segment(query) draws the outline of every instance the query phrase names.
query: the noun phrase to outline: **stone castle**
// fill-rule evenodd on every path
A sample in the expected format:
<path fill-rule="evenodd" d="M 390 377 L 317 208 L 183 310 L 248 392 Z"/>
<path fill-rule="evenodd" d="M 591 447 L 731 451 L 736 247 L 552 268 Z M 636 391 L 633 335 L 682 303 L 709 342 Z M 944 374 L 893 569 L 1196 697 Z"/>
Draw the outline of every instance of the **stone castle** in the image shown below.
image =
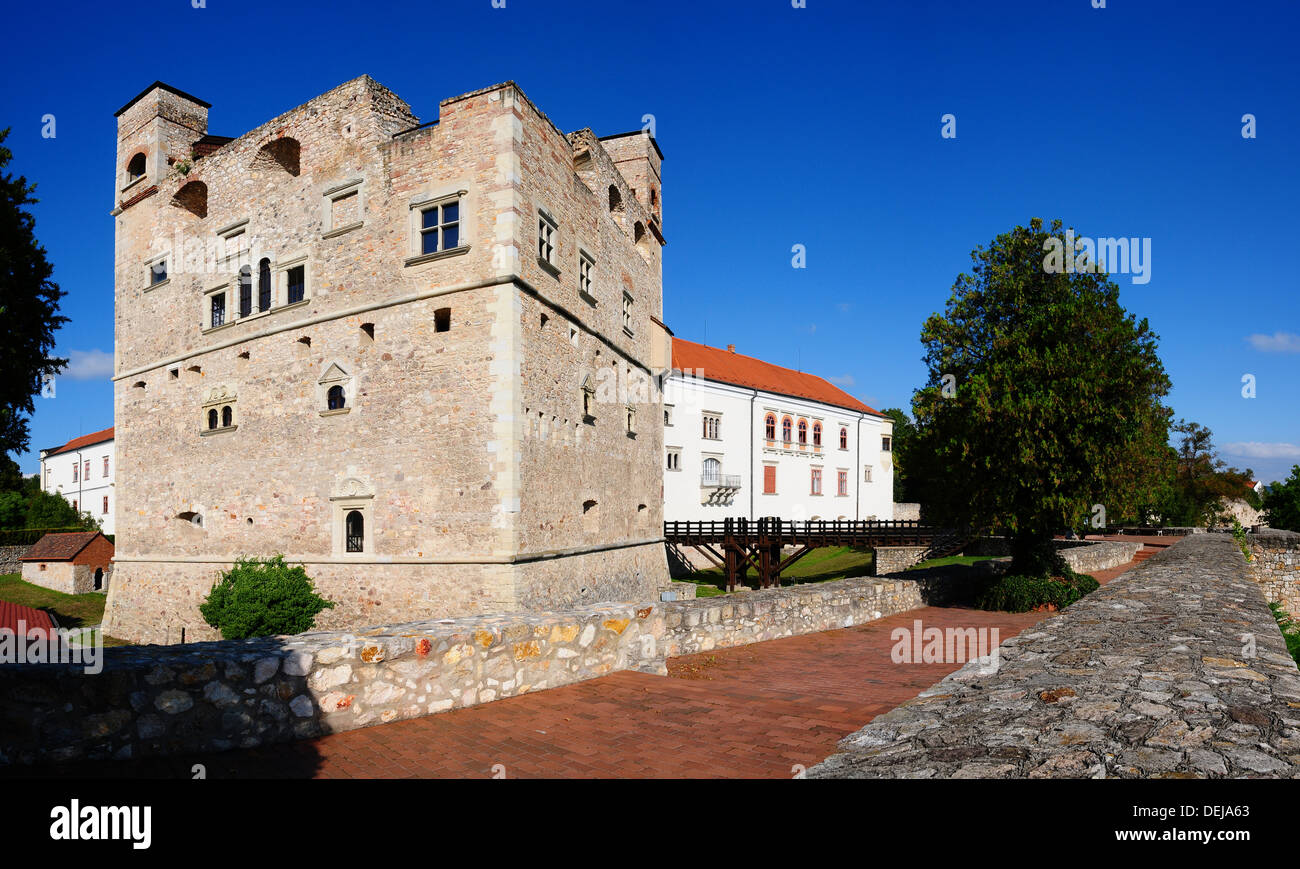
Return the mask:
<path fill-rule="evenodd" d="M 662 432 L 657 375 L 670 363 L 662 310 L 662 155 L 654 138 L 642 132 L 599 138 L 587 129 L 565 135 L 511 82 L 441 101 L 438 120 L 422 124 L 402 98 L 363 75 L 234 139 L 208 134 L 208 103 L 158 82 L 117 112 L 115 398 L 118 475 L 116 564 L 104 632 L 142 643 L 216 638 L 196 609 L 219 574 L 239 557 L 280 554 L 304 565 L 322 594 L 338 605 L 317 620 L 325 628 L 647 598 L 668 579 L 662 540 Z"/>

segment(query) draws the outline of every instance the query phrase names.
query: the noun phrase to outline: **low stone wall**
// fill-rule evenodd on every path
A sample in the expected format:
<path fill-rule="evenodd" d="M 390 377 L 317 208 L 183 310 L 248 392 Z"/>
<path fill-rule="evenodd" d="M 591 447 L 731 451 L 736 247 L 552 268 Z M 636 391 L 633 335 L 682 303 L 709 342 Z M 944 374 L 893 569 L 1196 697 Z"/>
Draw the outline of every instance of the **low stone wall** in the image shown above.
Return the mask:
<path fill-rule="evenodd" d="M 1087 574 L 1120 566 L 1132 561 L 1144 544 L 1136 542 L 1104 541 L 1082 541 L 1078 544 L 1062 548 L 1061 555 L 1071 569 L 1078 573 Z"/>
<path fill-rule="evenodd" d="M 921 517 L 921 507 L 920 503 L 899 502 L 893 502 L 892 517 L 894 521 L 920 521 Z"/>
<path fill-rule="evenodd" d="M 0 763 L 28 763 L 77 759 L 121 758 L 251 747 L 415 717 L 573 683 L 627 668 L 664 674 L 664 614 L 658 605 L 601 604 L 560 612 L 417 622 L 356 632 L 317 632 L 288 637 L 156 647 L 105 648 L 103 672 L 93 676 L 72 665 L 0 665 Z"/>
<path fill-rule="evenodd" d="M 1279 603 L 1294 618 L 1300 619 L 1300 533 L 1264 528 L 1248 537 L 1252 560 L 1249 565 L 1249 575 L 1261 586 L 1266 600 L 1271 603 Z"/>
<path fill-rule="evenodd" d="M 0 546 L 0 575 L 13 574 L 20 574 L 22 570 L 22 564 L 18 559 L 25 555 L 31 549 L 31 545 L 20 545 L 18 546 Z"/>
<path fill-rule="evenodd" d="M 925 605 L 919 583 L 896 579 L 852 578 L 829 582 L 785 587 L 690 601 L 681 601 L 664 604 L 665 627 L 663 649 L 668 657 L 673 657 L 820 631 L 850 627 Z"/>
<path fill-rule="evenodd" d="M 901 572 L 919 563 L 924 557 L 928 547 L 922 546 L 895 546 L 891 547 L 876 547 L 873 551 L 873 559 L 871 570 L 873 575 L 884 576 Z"/>
<path fill-rule="evenodd" d="M 986 663 L 973 662 L 840 743 L 840 752 L 807 771 L 808 778 L 1135 777 L 1294 777 L 1300 774 L 1300 674 L 1235 542 L 1227 535 L 1193 535 L 999 647 L 996 673 Z"/>

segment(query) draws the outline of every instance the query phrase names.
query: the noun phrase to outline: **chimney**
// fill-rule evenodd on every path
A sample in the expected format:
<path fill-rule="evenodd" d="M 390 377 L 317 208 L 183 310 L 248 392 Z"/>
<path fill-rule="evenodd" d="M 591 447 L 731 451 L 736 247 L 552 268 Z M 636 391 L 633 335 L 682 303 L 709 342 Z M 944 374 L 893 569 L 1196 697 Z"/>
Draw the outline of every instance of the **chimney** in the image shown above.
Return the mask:
<path fill-rule="evenodd" d="M 736 353 L 736 348 L 734 344 L 730 344 L 728 345 L 727 346 L 727 350 L 732 353 Z"/>

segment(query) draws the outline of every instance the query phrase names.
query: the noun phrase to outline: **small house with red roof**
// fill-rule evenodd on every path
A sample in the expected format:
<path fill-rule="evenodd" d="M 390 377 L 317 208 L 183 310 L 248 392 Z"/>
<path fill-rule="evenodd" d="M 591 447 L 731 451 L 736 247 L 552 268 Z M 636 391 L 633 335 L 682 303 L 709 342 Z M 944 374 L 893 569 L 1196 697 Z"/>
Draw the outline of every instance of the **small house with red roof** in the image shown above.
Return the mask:
<path fill-rule="evenodd" d="M 61 445 L 40 450 L 41 467 L 40 478 L 42 488 L 47 492 L 60 495 L 70 502 L 76 510 L 97 520 L 105 534 L 115 534 L 114 512 L 116 507 L 114 427 L 76 437 Z"/>
<path fill-rule="evenodd" d="M 111 577 L 114 545 L 99 531 L 46 534 L 19 560 L 22 564 L 22 576 L 25 581 L 53 590 L 71 594 L 80 594 L 96 591 L 107 591 Z"/>
<path fill-rule="evenodd" d="M 736 352 L 734 344 L 722 349 L 673 337 L 671 341 L 671 373 L 664 384 L 664 516 L 666 521 L 776 516 L 786 520 L 893 519 L 892 420 L 823 377 L 784 367 Z"/>

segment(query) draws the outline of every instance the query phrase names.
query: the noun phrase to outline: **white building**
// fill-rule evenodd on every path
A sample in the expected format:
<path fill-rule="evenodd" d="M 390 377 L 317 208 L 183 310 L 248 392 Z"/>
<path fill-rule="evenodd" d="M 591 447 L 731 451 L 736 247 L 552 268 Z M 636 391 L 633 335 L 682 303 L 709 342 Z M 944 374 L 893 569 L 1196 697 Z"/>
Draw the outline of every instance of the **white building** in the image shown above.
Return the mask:
<path fill-rule="evenodd" d="M 115 507 L 114 475 L 116 470 L 116 461 L 114 449 L 114 428 L 110 428 L 75 438 L 61 446 L 40 451 L 41 466 L 40 477 L 42 487 L 46 492 L 63 495 L 79 512 L 86 513 L 100 522 L 104 534 L 111 535 L 115 533 L 114 513 Z"/>
<path fill-rule="evenodd" d="M 893 519 L 892 421 L 823 379 L 736 353 L 733 344 L 725 350 L 672 338 L 672 371 L 664 388 L 665 458 L 664 492 L 666 521 L 774 517 L 788 520 Z"/>

